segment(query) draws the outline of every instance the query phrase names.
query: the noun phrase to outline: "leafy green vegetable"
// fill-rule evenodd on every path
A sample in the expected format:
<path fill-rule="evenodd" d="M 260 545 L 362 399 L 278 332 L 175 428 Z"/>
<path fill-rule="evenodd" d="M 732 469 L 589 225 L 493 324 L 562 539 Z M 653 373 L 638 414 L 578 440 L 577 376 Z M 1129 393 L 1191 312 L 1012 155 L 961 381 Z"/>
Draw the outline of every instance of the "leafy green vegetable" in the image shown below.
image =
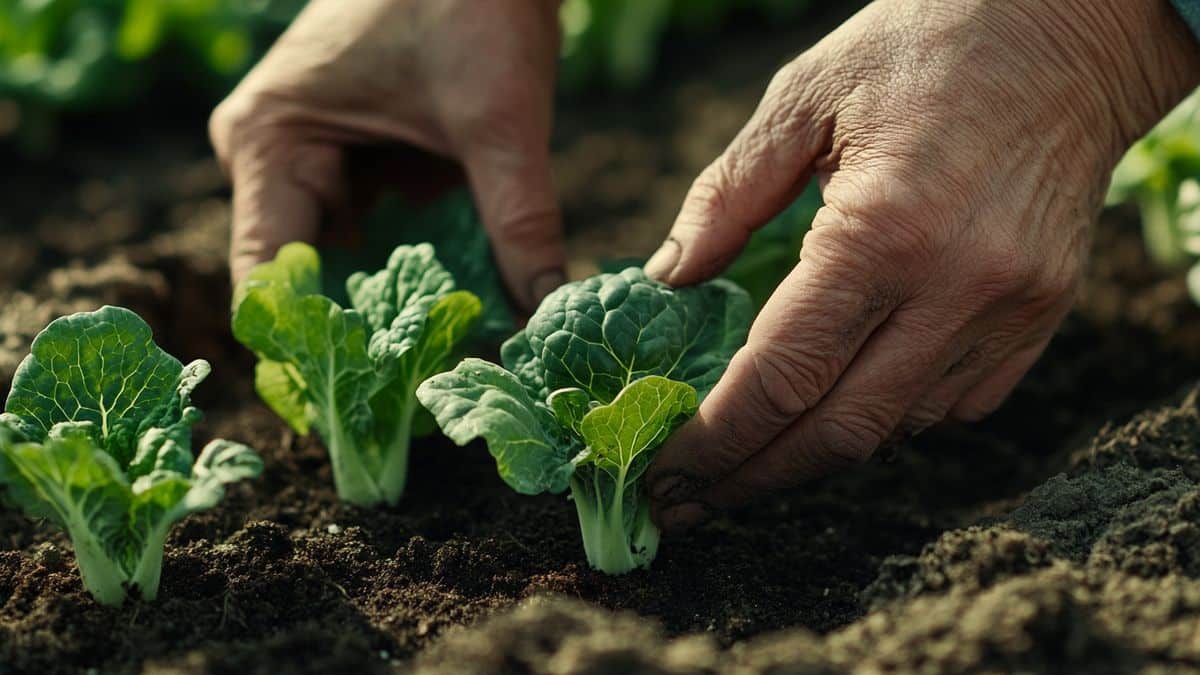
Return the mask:
<path fill-rule="evenodd" d="M 784 279 L 798 263 L 803 240 L 823 202 L 817 183 L 813 181 L 789 206 L 753 234 L 740 254 L 722 275 L 748 292 L 756 307 L 761 308 Z M 617 272 L 629 266 L 641 266 L 645 259 L 625 258 L 598 261 L 602 272 Z"/>
<path fill-rule="evenodd" d="M 398 502 L 404 491 L 414 416 L 419 409 L 414 392 L 420 381 L 442 370 L 475 324 L 481 311 L 479 299 L 469 292 L 454 290 L 454 280 L 435 258 L 432 245 L 396 247 L 385 269 L 371 275 L 356 272 L 346 283 L 353 309 L 344 309 L 321 293 L 320 261 L 317 252 L 306 244 L 294 243 L 281 248 L 276 258 L 255 268 L 237 291 L 232 323 L 235 337 L 257 354 L 256 385 L 262 399 L 301 435 L 314 426 L 328 445 L 338 495 L 346 501 L 363 505 Z"/>
<path fill-rule="evenodd" d="M 363 224 L 361 241 L 353 246 L 324 246 L 321 250 L 323 285 L 331 291 L 329 295 L 335 302 L 344 303 L 349 297 L 333 293 L 340 281 L 359 269 L 386 266 L 388 254 L 398 245 L 428 243 L 441 252 L 439 260 L 454 279 L 457 287 L 469 291 L 481 299 L 483 309 L 477 336 L 496 345 L 515 330 L 511 310 L 498 269 L 494 261 L 491 246 L 469 191 L 463 188 L 451 192 L 424 206 L 415 206 L 395 194 L 384 197 Z"/>
<path fill-rule="evenodd" d="M 1114 171 L 1108 198 L 1109 205 L 1133 200 L 1138 204 L 1143 222 L 1143 232 L 1147 250 L 1157 263 L 1168 269 L 1177 269 L 1193 263 L 1188 279 L 1193 298 L 1200 302 L 1200 264 L 1195 264 L 1200 254 L 1200 90 L 1197 90 L 1142 139 L 1131 148 Z"/>
<path fill-rule="evenodd" d="M 657 552 L 658 532 L 650 521 L 640 486 L 641 475 L 671 431 L 696 412 L 699 400 L 714 386 L 735 351 L 744 343 L 753 310 L 749 298 L 737 285 L 721 280 L 677 290 L 646 278 L 640 269 L 630 268 L 618 274 L 604 274 L 560 287 L 544 300 L 525 328 L 502 346 L 503 367 L 480 359 L 466 359 L 452 371 L 431 377 L 418 388 L 417 397 L 433 414 L 446 435 L 460 445 L 483 437 L 502 477 L 515 490 L 524 494 L 570 490 L 578 512 L 587 559 L 596 568 L 614 575 L 649 565 Z"/>
<path fill-rule="evenodd" d="M 63 527 L 71 538 L 84 584 L 99 602 L 117 606 L 134 589 L 146 600 L 154 599 L 158 591 L 164 542 L 171 526 L 188 514 L 211 508 L 223 498 L 225 484 L 259 475 L 262 461 L 246 446 L 220 439 L 207 444 L 193 464 L 190 429 L 203 416 L 189 401 L 192 390 L 210 373 L 210 365 L 201 359 L 185 366 L 154 344 L 150 327 L 128 309 L 107 306 L 95 312 L 75 314 L 55 320 L 34 339 L 31 353 L 18 368 L 0 425 L 0 480 L 12 501 L 33 517 L 46 517 Z"/>
<path fill-rule="evenodd" d="M 566 0 L 559 6 L 563 37 L 561 73 L 562 84 L 569 90 L 580 90 L 586 86 L 611 85 L 621 88 L 631 88 L 644 84 L 654 70 L 660 45 L 668 29 L 678 29 L 694 37 L 714 35 L 735 13 L 758 14 L 773 22 L 793 21 L 806 13 L 814 5 L 808 0 Z"/>
<path fill-rule="evenodd" d="M 723 275 L 747 290 L 760 309 L 779 285 L 798 263 L 803 240 L 823 202 L 817 183 L 813 181 L 790 206 L 753 234 L 740 255 Z"/>

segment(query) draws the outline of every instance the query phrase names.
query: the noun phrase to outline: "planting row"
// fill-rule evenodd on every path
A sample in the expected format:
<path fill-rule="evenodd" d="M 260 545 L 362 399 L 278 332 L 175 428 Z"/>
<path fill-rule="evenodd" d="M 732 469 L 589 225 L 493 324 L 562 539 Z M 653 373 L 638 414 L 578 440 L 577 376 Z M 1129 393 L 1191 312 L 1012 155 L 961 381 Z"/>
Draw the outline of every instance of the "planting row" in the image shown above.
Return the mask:
<path fill-rule="evenodd" d="M 476 344 L 483 304 L 473 292 L 460 290 L 429 244 L 399 246 L 380 272 L 352 274 L 345 282 L 350 307 L 345 309 L 322 291 L 320 255 L 307 244 L 283 246 L 275 259 L 256 268 L 234 293 L 233 335 L 257 355 L 256 388 L 262 399 L 297 433 L 318 432 L 328 449 L 336 488 L 341 499 L 364 506 L 397 504 L 404 492 L 411 439 L 440 430 L 459 445 L 483 438 L 504 481 L 520 494 L 569 493 L 577 509 L 586 557 L 593 567 L 614 575 L 651 564 L 658 548 L 658 531 L 650 521 L 639 479 L 669 433 L 692 415 L 745 339 L 754 308 L 750 297 L 732 282 L 720 280 L 690 288 L 670 289 L 633 268 L 564 285 L 546 298 L 526 326 L 502 344 L 500 364 L 464 357 Z M 154 343 L 150 327 L 131 310 L 109 306 L 56 319 L 39 334 L 16 374 L 0 423 L 0 497 L 33 517 L 51 519 L 69 534 L 85 586 L 101 604 L 121 604 L 130 593 L 152 601 L 158 589 L 164 542 L 174 522 L 220 502 L 226 484 L 258 476 L 264 466 L 252 448 L 217 439 L 193 456 L 192 427 L 203 417 L 189 397 L 211 370 L 203 359 L 184 365 Z"/>

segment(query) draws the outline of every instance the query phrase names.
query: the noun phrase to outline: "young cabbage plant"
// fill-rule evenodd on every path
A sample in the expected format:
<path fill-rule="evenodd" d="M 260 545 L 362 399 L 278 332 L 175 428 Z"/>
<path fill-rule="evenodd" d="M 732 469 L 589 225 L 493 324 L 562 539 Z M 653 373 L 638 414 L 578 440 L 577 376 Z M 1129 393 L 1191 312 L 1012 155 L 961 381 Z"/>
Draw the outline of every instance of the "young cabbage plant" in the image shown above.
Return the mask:
<path fill-rule="evenodd" d="M 259 475 L 263 467 L 260 458 L 246 446 L 223 440 L 211 441 L 192 462 L 191 427 L 203 416 L 189 401 L 191 392 L 211 371 L 208 363 L 200 359 L 185 366 L 154 344 L 150 327 L 129 309 L 107 306 L 95 312 L 75 314 L 55 320 L 34 339 L 31 352 L 17 369 L 0 426 L 0 478 L 9 499 L 32 517 L 46 517 L 64 528 L 70 536 L 84 585 L 101 604 L 118 605 L 134 590 L 147 600 L 155 599 L 159 585 L 165 538 L 173 524 L 189 514 L 213 507 L 223 498 L 225 484 Z"/>
<path fill-rule="evenodd" d="M 1187 279 L 1190 292 L 1194 300 L 1200 304 L 1200 88 L 1186 99 L 1141 140 L 1134 144 L 1114 170 L 1108 197 L 1108 205 L 1133 201 L 1139 206 L 1146 249 L 1154 261 L 1167 270 L 1178 270 L 1191 266 Z"/>
<path fill-rule="evenodd" d="M 502 366 L 478 359 L 466 359 L 452 371 L 429 378 L 417 390 L 418 399 L 432 412 L 445 434 L 460 446 L 482 437 L 496 461 L 499 474 L 513 489 L 523 494 L 558 493 L 569 488 L 577 509 L 587 558 L 592 567 L 613 575 L 648 566 L 657 553 L 659 532 L 651 522 L 641 485 L 643 473 L 668 435 L 695 412 L 701 398 L 709 392 L 747 336 L 753 306 L 748 295 L 734 284 L 721 280 L 677 290 L 648 279 L 640 269 L 630 268 L 618 274 L 605 274 L 561 287 L 546 298 L 525 327 L 502 346 Z"/>
<path fill-rule="evenodd" d="M 346 283 L 353 309 L 344 309 L 322 294 L 319 256 L 311 246 L 296 242 L 282 247 L 274 260 L 255 267 L 236 293 L 232 324 L 234 337 L 257 354 L 256 387 L 262 399 L 298 433 L 307 434 L 314 427 L 328 446 L 337 492 L 344 501 L 362 505 L 399 502 L 406 484 L 410 440 L 418 407 L 415 389 L 426 378 L 443 370 L 480 315 L 482 305 L 474 294 L 456 290 L 453 278 L 436 260 L 431 245 L 400 246 L 392 253 L 386 268 L 374 274 L 356 273 Z"/>

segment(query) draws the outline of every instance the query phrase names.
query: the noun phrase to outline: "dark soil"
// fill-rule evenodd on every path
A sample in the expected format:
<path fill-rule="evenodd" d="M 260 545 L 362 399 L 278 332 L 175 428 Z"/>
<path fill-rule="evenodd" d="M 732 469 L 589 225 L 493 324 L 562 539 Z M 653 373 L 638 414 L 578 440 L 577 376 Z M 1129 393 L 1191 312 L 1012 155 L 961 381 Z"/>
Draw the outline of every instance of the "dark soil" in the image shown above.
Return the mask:
<path fill-rule="evenodd" d="M 78 128 L 52 166 L 7 161 L 21 170 L 0 184 L 0 393 L 35 332 L 56 315 L 109 303 L 126 305 L 148 317 L 166 348 L 183 358 L 208 358 L 217 370 L 197 395 L 209 418 L 202 433 L 240 440 L 259 449 L 268 465 L 262 479 L 232 488 L 222 506 L 177 525 L 168 542 L 159 601 L 102 609 L 83 590 L 64 534 L 0 508 L 0 673 L 494 673 L 745 673 L 1033 671 L 1114 672 L 1200 670 L 1200 414 L 1195 383 L 1200 377 L 1200 316 L 1180 281 L 1148 266 L 1130 213 L 1107 213 L 1097 234 L 1096 253 L 1084 296 L 1041 363 L 997 416 L 980 425 L 941 428 L 881 456 L 859 471 L 808 485 L 664 542 L 653 569 L 613 579 L 586 567 L 572 507 L 562 496 L 522 497 L 503 486 L 486 451 L 429 440 L 415 449 L 410 492 L 396 509 L 360 509 L 337 503 L 324 450 L 315 438 L 298 438 L 257 401 L 252 389 L 252 361 L 228 336 L 224 258 L 229 216 L 221 179 L 204 143 L 202 117 L 140 123 L 137 147 L 128 146 L 128 129 Z M 567 209 L 576 272 L 586 272 L 597 255 L 645 254 L 658 242 L 692 177 L 736 131 L 774 67 L 813 33 L 769 36 L 738 33 L 687 57 L 690 76 L 662 81 L 651 93 L 568 106 L 560 121 L 555 165 Z"/>

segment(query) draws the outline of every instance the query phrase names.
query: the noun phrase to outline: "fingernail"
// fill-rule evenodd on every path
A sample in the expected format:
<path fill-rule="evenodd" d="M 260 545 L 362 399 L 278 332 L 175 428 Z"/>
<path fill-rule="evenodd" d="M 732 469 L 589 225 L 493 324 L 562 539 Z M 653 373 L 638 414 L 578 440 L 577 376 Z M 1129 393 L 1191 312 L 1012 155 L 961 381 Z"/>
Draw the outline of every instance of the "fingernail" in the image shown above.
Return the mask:
<path fill-rule="evenodd" d="M 698 502 L 689 502 L 679 504 L 663 511 L 659 519 L 660 530 L 665 534 L 676 534 L 697 526 L 712 519 L 712 513 L 706 505 Z"/>
<path fill-rule="evenodd" d="M 554 270 L 548 270 L 535 277 L 531 283 L 530 287 L 534 308 L 549 294 L 564 284 L 566 280 L 565 274 L 562 270 L 556 269 Z"/>
<path fill-rule="evenodd" d="M 679 503 L 690 497 L 696 490 L 697 484 L 687 477 L 680 475 L 668 475 L 653 483 L 650 488 L 650 495 L 653 500 L 668 503 Z"/>
<path fill-rule="evenodd" d="M 677 240 L 672 237 L 667 239 L 651 257 L 644 266 L 644 270 L 647 276 L 657 280 L 666 282 L 670 277 L 679 260 L 681 253 L 681 246 Z"/>

